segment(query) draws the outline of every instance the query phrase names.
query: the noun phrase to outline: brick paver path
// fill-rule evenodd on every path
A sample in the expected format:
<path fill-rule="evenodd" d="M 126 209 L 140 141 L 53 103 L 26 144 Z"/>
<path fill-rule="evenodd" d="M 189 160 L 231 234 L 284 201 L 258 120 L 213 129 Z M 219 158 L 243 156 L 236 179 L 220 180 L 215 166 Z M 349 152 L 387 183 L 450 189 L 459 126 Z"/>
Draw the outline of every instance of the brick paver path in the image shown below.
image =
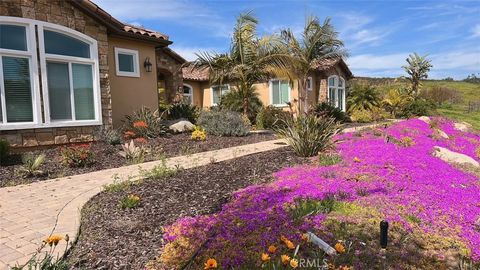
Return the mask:
<path fill-rule="evenodd" d="M 137 179 L 140 175 L 140 170 L 148 170 L 161 163 L 161 161 L 154 161 L 141 164 L 93 172 L 86 174 L 55 179 L 11 187 L 0 188 L 0 270 L 7 269 L 12 266 L 25 263 L 38 248 L 46 237 L 52 234 L 69 235 L 72 240 L 76 238 L 80 222 L 80 211 L 83 205 L 92 197 L 102 191 L 104 185 L 112 183 L 114 175 L 123 180 L 130 179 Z M 263 142 L 177 157 L 167 158 L 167 165 L 173 167 L 179 166 L 187 169 L 208 164 L 212 162 L 220 162 L 238 157 L 280 148 L 286 145 L 282 139 Z M 56 249 L 61 257 L 65 249 L 65 246 L 60 244 Z M 370 126 L 345 129 L 344 132 L 349 132 Z"/>

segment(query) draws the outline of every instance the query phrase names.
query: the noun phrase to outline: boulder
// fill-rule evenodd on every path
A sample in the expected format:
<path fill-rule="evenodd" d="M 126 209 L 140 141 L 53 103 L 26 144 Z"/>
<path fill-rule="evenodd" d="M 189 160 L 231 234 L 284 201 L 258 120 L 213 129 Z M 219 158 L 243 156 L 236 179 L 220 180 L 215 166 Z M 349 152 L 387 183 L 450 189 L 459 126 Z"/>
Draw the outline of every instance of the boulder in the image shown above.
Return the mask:
<path fill-rule="evenodd" d="M 458 123 L 454 123 L 454 128 L 460 131 L 465 132 L 469 131 L 472 127 L 472 125 L 468 123 L 464 122 L 460 122 Z"/>
<path fill-rule="evenodd" d="M 180 133 L 189 131 L 193 131 L 195 129 L 195 125 L 194 125 L 190 122 L 186 120 L 182 120 L 170 125 L 169 128 L 171 130 L 176 133 Z"/>
<path fill-rule="evenodd" d="M 422 116 L 418 118 L 420 120 L 428 124 L 430 124 L 430 120 L 431 121 L 429 117 L 427 116 Z"/>
<path fill-rule="evenodd" d="M 433 131 L 437 133 L 435 134 L 437 134 L 441 137 L 445 139 L 449 139 L 449 137 L 444 131 L 439 129 L 436 129 Z"/>
<path fill-rule="evenodd" d="M 469 156 L 456 152 L 450 150 L 446 148 L 438 146 L 434 146 L 434 151 L 433 155 L 449 163 L 469 164 L 478 167 L 480 166 L 479 162 Z"/>

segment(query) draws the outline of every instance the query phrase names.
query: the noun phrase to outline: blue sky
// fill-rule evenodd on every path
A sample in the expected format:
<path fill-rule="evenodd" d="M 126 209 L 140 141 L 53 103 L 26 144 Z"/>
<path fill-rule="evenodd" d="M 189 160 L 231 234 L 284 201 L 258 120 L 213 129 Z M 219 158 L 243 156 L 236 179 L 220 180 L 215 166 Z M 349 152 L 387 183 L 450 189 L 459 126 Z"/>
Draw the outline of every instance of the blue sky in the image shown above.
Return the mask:
<path fill-rule="evenodd" d="M 401 67 L 409 53 L 428 54 L 434 66 L 430 73 L 430 78 L 443 78 L 449 76 L 459 79 L 465 78 L 468 74 L 480 72 L 480 0 L 474 1 L 391 1 L 387 0 L 367 1 L 358 1 L 333 0 L 327 1 L 299 0 L 269 0 L 265 1 L 237 0 L 135 0 L 92 0 L 97 4 L 123 22 L 140 25 L 167 34 L 174 43 L 171 47 L 188 60 L 193 60 L 197 51 L 215 51 L 222 52 L 228 49 L 231 30 L 239 13 L 245 11 L 253 11 L 260 21 L 259 30 L 260 34 L 268 34 L 287 27 L 298 33 L 303 27 L 306 15 L 316 15 L 322 20 L 329 16 L 345 44 L 350 56 L 347 61 L 356 76 L 395 77 L 403 75 Z"/>

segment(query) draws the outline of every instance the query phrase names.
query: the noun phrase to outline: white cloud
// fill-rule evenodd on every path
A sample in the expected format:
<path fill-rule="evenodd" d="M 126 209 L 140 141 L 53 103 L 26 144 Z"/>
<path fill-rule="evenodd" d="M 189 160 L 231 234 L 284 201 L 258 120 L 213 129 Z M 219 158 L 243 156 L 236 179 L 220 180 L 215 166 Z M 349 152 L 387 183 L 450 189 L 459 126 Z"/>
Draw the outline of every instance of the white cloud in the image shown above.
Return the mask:
<path fill-rule="evenodd" d="M 480 24 L 478 24 L 474 26 L 471 32 L 472 32 L 472 37 L 480 37 Z"/>
<path fill-rule="evenodd" d="M 375 43 L 379 41 L 385 36 L 389 33 L 388 32 L 384 32 L 377 30 L 372 30 L 364 29 L 359 31 L 352 36 L 352 39 L 357 43 L 356 45 L 362 44 L 365 43 Z"/>
<path fill-rule="evenodd" d="M 225 51 L 217 48 L 212 48 L 208 47 L 204 48 L 200 47 L 190 47 L 176 46 L 174 45 L 170 47 L 176 52 L 176 53 L 180 55 L 184 58 L 189 61 L 193 61 L 197 58 L 196 54 L 198 53 L 209 52 L 209 53 L 214 52 L 223 52 Z"/>
<path fill-rule="evenodd" d="M 379 55 L 368 54 L 364 54 L 351 57 L 347 60 L 348 64 L 352 69 L 373 70 L 380 70 L 393 69 L 401 67 L 404 63 L 406 58 L 408 57 L 408 53 L 399 53 L 395 54 Z"/>

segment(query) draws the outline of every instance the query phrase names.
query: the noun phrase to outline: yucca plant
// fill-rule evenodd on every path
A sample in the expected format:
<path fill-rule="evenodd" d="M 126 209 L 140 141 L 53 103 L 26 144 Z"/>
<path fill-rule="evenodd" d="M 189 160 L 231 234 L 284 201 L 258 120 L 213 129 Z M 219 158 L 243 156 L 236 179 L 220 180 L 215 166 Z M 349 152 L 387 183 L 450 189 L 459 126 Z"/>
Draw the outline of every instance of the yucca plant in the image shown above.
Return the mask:
<path fill-rule="evenodd" d="M 321 151 L 328 149 L 332 146 L 332 137 L 338 133 L 340 129 L 334 118 L 318 117 L 311 115 L 302 115 L 296 118 L 291 117 L 286 120 L 283 120 L 285 124 L 283 127 L 277 129 L 276 132 L 282 137 L 286 139 L 288 143 L 293 149 L 297 155 L 304 157 L 311 157 L 316 155 Z"/>
<path fill-rule="evenodd" d="M 135 146 L 134 142 L 132 139 L 128 144 L 128 142 L 122 145 L 122 151 L 119 152 L 120 155 L 126 159 L 126 160 L 135 164 L 142 163 L 144 160 L 145 156 L 148 152 L 146 148 L 142 146 Z"/>
<path fill-rule="evenodd" d="M 24 177 L 28 177 L 42 175 L 44 172 L 40 169 L 43 164 L 45 160 L 46 156 L 45 154 L 41 154 L 35 157 L 33 154 L 24 154 L 22 158 L 23 165 L 18 169 L 18 174 Z"/>

